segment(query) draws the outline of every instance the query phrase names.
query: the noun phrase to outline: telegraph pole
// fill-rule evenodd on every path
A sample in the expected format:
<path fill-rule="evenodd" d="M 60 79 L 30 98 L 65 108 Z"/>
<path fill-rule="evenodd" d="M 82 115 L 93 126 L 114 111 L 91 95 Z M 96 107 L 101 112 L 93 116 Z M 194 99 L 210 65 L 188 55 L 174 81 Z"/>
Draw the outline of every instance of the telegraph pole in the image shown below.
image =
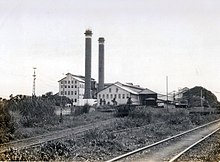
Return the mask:
<path fill-rule="evenodd" d="M 201 88 L 201 107 L 203 107 L 203 93 Z"/>
<path fill-rule="evenodd" d="M 35 84 L 36 76 L 36 72 L 35 74 L 36 67 L 33 67 L 34 71 L 33 78 L 33 85 L 32 96 L 33 96 L 37 95 L 35 93 Z"/>
<path fill-rule="evenodd" d="M 64 107 L 64 103 L 63 100 L 64 102 L 64 97 L 65 87 L 66 83 L 65 85 L 66 78 L 64 78 L 62 86 L 63 86 L 63 93 L 61 89 L 62 94 L 61 95 L 61 102 L 60 115 L 60 123 L 63 123 L 63 116 L 62 112 Z"/>
<path fill-rule="evenodd" d="M 167 111 L 168 109 L 168 76 L 166 76 L 166 92 L 167 104 Z"/>

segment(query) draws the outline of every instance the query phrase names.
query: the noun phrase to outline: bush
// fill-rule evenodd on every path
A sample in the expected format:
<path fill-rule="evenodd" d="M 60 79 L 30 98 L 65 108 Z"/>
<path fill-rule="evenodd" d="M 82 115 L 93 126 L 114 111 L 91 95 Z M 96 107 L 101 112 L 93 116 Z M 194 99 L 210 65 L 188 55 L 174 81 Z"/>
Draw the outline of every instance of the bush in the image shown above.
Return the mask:
<path fill-rule="evenodd" d="M 89 113 L 90 107 L 90 105 L 88 104 L 83 105 L 85 106 L 80 106 L 74 107 L 74 111 L 71 113 L 76 116 L 84 114 Z"/>
<path fill-rule="evenodd" d="M 118 105 L 117 107 L 116 105 L 116 109 L 115 116 L 118 117 L 123 117 L 128 116 L 130 111 L 135 107 L 131 105 Z"/>
<path fill-rule="evenodd" d="M 9 141 L 12 137 L 12 135 L 14 131 L 14 126 L 10 116 L 9 111 L 7 107 L 7 101 L 5 100 L 0 100 L 0 143 L 4 143 Z"/>
<path fill-rule="evenodd" d="M 129 113 L 129 117 L 133 118 L 144 119 L 149 123 L 152 121 L 152 113 L 151 111 L 146 108 L 148 107 L 136 107 L 136 108 L 130 111 Z"/>
<path fill-rule="evenodd" d="M 82 112 L 85 113 L 89 113 L 90 107 L 90 105 L 89 104 L 85 104 L 82 109 Z"/>
<path fill-rule="evenodd" d="M 21 120 L 20 118 L 20 123 L 25 127 L 29 127 L 38 126 L 46 124 L 51 124 L 55 121 L 59 121 L 58 120 L 59 117 L 56 116 L 54 112 L 55 109 L 52 102 L 48 100 L 39 99 L 23 98 L 23 99 L 16 101 L 10 101 L 9 107 L 12 112 L 15 111 L 19 111 L 22 116 Z"/>

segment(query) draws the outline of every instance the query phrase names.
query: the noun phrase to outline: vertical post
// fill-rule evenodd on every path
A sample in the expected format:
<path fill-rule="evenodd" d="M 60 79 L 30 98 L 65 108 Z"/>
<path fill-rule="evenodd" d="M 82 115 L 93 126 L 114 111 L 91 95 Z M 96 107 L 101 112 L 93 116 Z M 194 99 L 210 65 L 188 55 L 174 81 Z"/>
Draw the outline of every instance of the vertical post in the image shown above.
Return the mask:
<path fill-rule="evenodd" d="M 202 98 L 203 100 L 203 96 L 202 92 L 203 93 L 201 88 L 201 98 L 200 96 L 201 100 L 201 107 L 203 107 L 203 103 Z"/>
<path fill-rule="evenodd" d="M 167 104 L 167 111 L 168 109 L 168 76 L 166 76 L 166 92 Z"/>
<path fill-rule="evenodd" d="M 64 101 L 63 103 L 64 99 L 64 95 L 65 87 L 65 80 L 63 83 L 63 92 L 61 96 L 61 102 L 60 115 L 60 123 L 63 123 L 63 117 L 62 113 L 64 105 Z"/>

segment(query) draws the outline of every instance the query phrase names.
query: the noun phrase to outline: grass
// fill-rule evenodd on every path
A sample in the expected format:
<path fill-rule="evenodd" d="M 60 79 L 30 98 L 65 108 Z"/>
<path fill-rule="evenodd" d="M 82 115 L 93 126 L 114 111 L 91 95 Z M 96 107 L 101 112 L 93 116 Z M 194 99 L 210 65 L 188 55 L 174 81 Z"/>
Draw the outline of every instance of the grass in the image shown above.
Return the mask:
<path fill-rule="evenodd" d="M 63 123 L 60 123 L 59 120 L 51 122 L 53 123 L 51 124 L 46 124 L 42 126 L 38 127 L 39 126 L 31 127 L 23 127 L 19 122 L 18 118 L 16 118 L 17 127 L 16 128 L 14 135 L 14 139 L 21 139 L 31 137 L 45 133 L 52 131 L 60 130 L 64 129 L 71 128 L 79 126 L 97 122 L 113 118 L 113 113 L 108 113 L 96 111 L 93 112 L 76 116 L 69 115 L 63 116 Z"/>
<path fill-rule="evenodd" d="M 76 139 L 71 137 L 50 143 L 47 143 L 40 147 L 33 150 L 29 150 L 29 154 L 25 153 L 25 151 L 18 153 L 12 151 L 12 155 L 14 154 L 21 158 L 23 154 L 28 157 L 19 159 L 28 160 L 29 155 L 33 155 L 32 160 L 44 160 L 83 161 L 89 160 L 90 161 L 104 161 L 116 156 L 132 150 L 155 142 L 178 133 L 192 128 L 200 124 L 208 122 L 220 116 L 215 114 L 205 115 L 205 116 L 196 114 L 190 115 L 185 109 L 178 109 L 170 111 L 163 109 L 146 108 L 144 109 L 137 109 L 133 111 L 127 116 L 122 118 L 118 118 L 113 124 L 98 128 L 95 128 L 87 132 L 82 139 Z M 53 126 L 47 125 L 43 128 L 47 130 L 60 129 L 87 124 L 93 122 L 97 122 L 114 117 L 112 113 L 92 112 L 91 113 L 78 116 L 64 116 L 64 122 L 61 124 Z M 129 131 L 116 134 L 112 131 L 131 128 L 136 128 L 138 127 L 142 127 L 134 131 Z M 8 160 L 7 158 L 2 160 Z M 10 160 L 16 160 L 15 158 Z"/>

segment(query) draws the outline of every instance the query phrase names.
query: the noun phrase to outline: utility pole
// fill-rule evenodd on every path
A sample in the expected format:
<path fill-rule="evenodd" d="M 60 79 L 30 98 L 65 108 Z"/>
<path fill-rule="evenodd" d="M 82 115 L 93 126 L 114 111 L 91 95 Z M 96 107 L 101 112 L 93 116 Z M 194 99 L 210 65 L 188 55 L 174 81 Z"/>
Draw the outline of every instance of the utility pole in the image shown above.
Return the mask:
<path fill-rule="evenodd" d="M 32 96 L 33 96 L 37 95 L 35 93 L 35 84 L 36 76 L 36 72 L 35 74 L 36 67 L 33 67 L 34 71 L 33 78 L 33 85 Z"/>
<path fill-rule="evenodd" d="M 201 107 L 203 107 L 203 93 L 201 88 L 201 98 L 200 96 L 201 100 Z"/>
<path fill-rule="evenodd" d="M 166 91 L 167 103 L 167 111 L 168 109 L 168 76 L 166 76 Z"/>
<path fill-rule="evenodd" d="M 63 86 L 62 84 L 63 88 L 63 93 L 62 90 L 60 91 L 62 92 L 61 97 L 61 103 L 60 116 L 60 123 L 63 123 L 63 117 L 62 113 L 64 105 L 64 101 L 63 103 L 64 97 L 65 85 L 65 81 L 66 81 L 64 77 Z"/>

